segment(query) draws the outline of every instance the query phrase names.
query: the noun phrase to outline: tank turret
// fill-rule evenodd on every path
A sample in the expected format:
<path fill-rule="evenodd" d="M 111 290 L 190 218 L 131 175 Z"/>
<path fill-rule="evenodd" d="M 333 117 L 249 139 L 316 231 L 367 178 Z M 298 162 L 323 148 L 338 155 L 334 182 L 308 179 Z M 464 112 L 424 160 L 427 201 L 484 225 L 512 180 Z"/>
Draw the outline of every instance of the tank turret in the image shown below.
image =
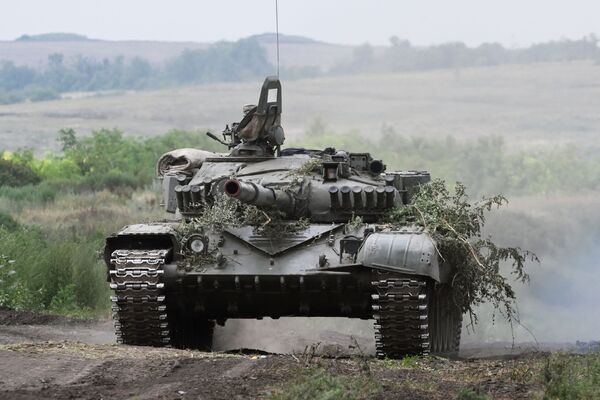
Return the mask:
<path fill-rule="evenodd" d="M 332 149 L 281 148 L 283 143 L 281 82 L 275 77 L 268 77 L 263 84 L 257 104 L 245 106 L 242 121 L 225 126 L 222 140 L 212 133 L 208 135 L 226 146 L 226 153 L 214 153 L 193 149 L 174 150 L 160 158 L 157 169 L 162 182 L 164 207 L 170 218 L 159 222 L 131 225 L 107 238 L 104 255 L 107 264 L 118 338 L 123 343 L 186 348 L 210 349 L 214 323 L 224 324 L 230 318 L 278 318 L 284 316 L 345 317 L 375 320 L 376 355 L 383 357 L 400 357 L 410 354 L 458 352 L 462 314 L 454 303 L 449 278 L 454 268 L 439 257 L 434 239 L 424 230 L 408 223 L 400 228 L 386 224 L 386 216 L 393 210 L 410 203 L 415 188 L 428 182 L 430 177 L 426 171 L 388 171 L 384 162 L 368 153 Z M 260 223 L 252 222 L 247 217 L 250 211 L 262 217 Z"/>

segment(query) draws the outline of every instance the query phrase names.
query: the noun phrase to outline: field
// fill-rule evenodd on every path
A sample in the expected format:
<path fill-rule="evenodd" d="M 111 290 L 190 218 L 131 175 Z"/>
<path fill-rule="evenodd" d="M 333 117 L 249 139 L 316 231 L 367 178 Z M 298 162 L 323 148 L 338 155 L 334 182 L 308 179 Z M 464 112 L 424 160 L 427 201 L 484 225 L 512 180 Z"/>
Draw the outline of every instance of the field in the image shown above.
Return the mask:
<path fill-rule="evenodd" d="M 439 138 L 449 135 L 469 139 L 492 135 L 502 136 L 511 148 L 533 150 L 562 143 L 574 143 L 585 146 L 597 144 L 596 139 L 600 126 L 600 115 L 597 111 L 597 99 L 600 94 L 600 67 L 588 61 L 550 64 L 512 65 L 472 69 L 330 77 L 283 82 L 284 122 L 289 144 L 301 144 L 303 135 L 318 118 L 340 135 L 351 131 L 370 136 L 379 134 L 383 125 L 392 126 L 398 135 Z M 130 135 L 145 136 L 156 135 L 171 129 L 202 130 L 209 129 L 218 132 L 224 128 L 224 124 L 239 120 L 243 104 L 256 102 L 261 82 L 214 84 L 186 88 L 139 92 L 86 94 L 63 100 L 0 106 L 0 147 L 10 150 L 25 147 L 32 147 L 38 152 L 59 148 L 54 138 L 59 129 L 69 127 L 83 134 L 105 127 L 117 127 Z"/>
<path fill-rule="evenodd" d="M 461 359 L 413 358 L 397 361 L 373 359 L 372 321 L 304 318 L 256 321 L 231 321 L 217 331 L 217 351 L 250 348 L 276 354 L 237 355 L 116 347 L 110 322 L 105 267 L 97 256 L 106 235 L 129 223 L 155 220 L 162 216 L 153 166 L 158 155 L 174 147 L 220 148 L 203 136 L 206 128 L 218 133 L 225 123 L 240 119 L 242 105 L 256 100 L 261 82 L 207 85 L 183 88 L 121 93 L 74 93 L 62 100 L 0 106 L 0 161 L 28 168 L 31 175 L 18 176 L 16 187 L 0 184 L 0 397 L 23 398 L 107 397 L 176 398 L 203 396 L 222 398 L 348 398 L 348 392 L 359 398 L 457 398 L 461 399 L 518 398 L 593 398 L 600 363 L 595 355 L 583 357 L 545 352 L 574 348 L 577 341 L 594 343 L 600 331 L 599 295 L 600 185 L 600 114 L 596 111 L 600 92 L 600 66 L 585 62 L 574 62 L 375 75 L 338 76 L 284 82 L 284 125 L 290 146 L 336 147 L 372 151 L 392 168 L 427 168 L 450 184 L 455 180 L 466 181 L 476 201 L 481 194 L 505 193 L 510 199 L 508 207 L 491 212 L 485 229 L 499 244 L 533 250 L 542 260 L 528 265 L 532 283 L 515 287 L 520 316 L 512 326 L 486 304 L 479 308 L 480 321 L 475 327 L 465 320 Z M 12 376 L 15 365 L 27 372 L 20 377 Z M 49 314 L 93 318 L 88 322 Z M 3 153 L 30 147 L 34 152 Z"/>

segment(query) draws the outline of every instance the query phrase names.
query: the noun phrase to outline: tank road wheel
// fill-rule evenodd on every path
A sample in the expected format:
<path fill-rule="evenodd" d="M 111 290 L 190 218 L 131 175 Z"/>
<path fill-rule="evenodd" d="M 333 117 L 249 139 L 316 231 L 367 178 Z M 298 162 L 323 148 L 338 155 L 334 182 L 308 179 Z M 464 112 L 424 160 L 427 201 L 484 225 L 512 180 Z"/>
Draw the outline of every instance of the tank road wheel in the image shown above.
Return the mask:
<path fill-rule="evenodd" d="M 462 313 L 459 307 L 455 305 L 452 293 L 452 288 L 448 285 L 444 284 L 435 286 L 431 283 L 429 291 L 430 292 L 429 307 L 429 322 L 430 344 L 430 352 L 435 354 L 449 356 L 456 356 L 459 350 L 462 324 Z"/>
<path fill-rule="evenodd" d="M 171 324 L 171 342 L 174 347 L 186 349 L 193 349 L 205 351 L 210 351 L 212 348 L 213 335 L 215 323 L 214 321 L 200 318 L 187 318 L 180 316 Z"/>
<path fill-rule="evenodd" d="M 164 346 L 169 344 L 169 332 L 164 291 L 164 283 L 162 283 L 163 266 L 170 249 L 147 250 L 135 250 L 124 249 L 115 251 L 111 254 L 110 281 L 110 287 L 114 290 L 114 294 L 111 298 L 117 338 L 119 342 L 132 345 Z"/>
<path fill-rule="evenodd" d="M 376 292 L 372 296 L 372 305 L 375 322 L 376 356 L 381 357 L 399 358 L 409 355 L 419 355 L 431 353 L 446 355 L 453 355 L 458 353 L 462 320 L 462 315 L 460 311 L 454 304 L 450 287 L 446 285 L 440 285 L 436 287 L 424 277 L 380 273 L 376 273 L 372 284 Z"/>

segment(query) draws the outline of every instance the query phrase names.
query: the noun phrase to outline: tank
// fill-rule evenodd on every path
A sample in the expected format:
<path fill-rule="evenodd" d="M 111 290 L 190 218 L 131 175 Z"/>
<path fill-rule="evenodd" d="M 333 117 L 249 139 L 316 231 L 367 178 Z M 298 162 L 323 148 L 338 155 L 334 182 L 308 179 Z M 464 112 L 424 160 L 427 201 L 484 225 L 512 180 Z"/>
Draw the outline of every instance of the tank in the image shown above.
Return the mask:
<path fill-rule="evenodd" d="M 385 162 L 363 151 L 327 149 L 282 148 L 285 137 L 281 124 L 282 104 L 281 82 L 275 77 L 267 77 L 262 87 L 257 105 L 244 105 L 241 121 L 225 127 L 222 140 L 212 133 L 207 134 L 227 147 L 225 153 L 214 153 L 196 149 L 178 149 L 166 154 L 158 161 L 157 172 L 162 182 L 162 204 L 169 218 L 158 222 L 130 225 L 107 237 L 104 253 L 110 285 L 114 292 L 111 299 L 118 341 L 127 344 L 210 350 L 215 324 L 225 324 L 228 319 L 298 317 L 346 317 L 374 320 L 376 356 L 393 358 L 426 353 L 449 354 L 458 352 L 463 314 L 454 303 L 449 282 L 453 269 L 439 257 L 433 237 L 415 224 L 393 229 L 383 221 L 391 209 L 410 203 L 414 188 L 431 180 L 426 171 L 387 171 Z"/>

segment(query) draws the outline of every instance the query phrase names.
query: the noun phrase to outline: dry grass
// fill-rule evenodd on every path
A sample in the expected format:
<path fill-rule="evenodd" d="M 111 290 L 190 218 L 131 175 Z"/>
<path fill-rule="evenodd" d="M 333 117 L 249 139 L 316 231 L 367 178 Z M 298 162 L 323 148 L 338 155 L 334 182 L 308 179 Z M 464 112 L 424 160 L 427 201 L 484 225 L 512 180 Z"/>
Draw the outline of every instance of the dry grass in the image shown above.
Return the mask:
<path fill-rule="evenodd" d="M 284 124 L 290 140 L 301 144 L 300 137 L 312 120 L 320 117 L 339 133 L 354 129 L 366 135 L 378 134 L 383 123 L 392 125 L 398 134 L 435 137 L 450 135 L 467 138 L 495 135 L 504 136 L 515 147 L 522 149 L 561 142 L 593 143 L 600 128 L 600 117 L 596 105 L 600 90 L 600 66 L 587 62 L 505 66 L 391 74 L 328 77 L 284 82 Z M 159 134 L 173 128 L 221 130 L 226 122 L 240 120 L 242 104 L 257 101 L 261 82 L 214 84 L 193 87 L 111 95 L 36 103 L 0 106 L 0 142 L 8 149 L 30 146 L 40 150 L 58 147 L 54 137 L 60 128 L 71 127 L 85 134 L 102 127 L 117 127 L 131 134 L 147 136 Z"/>
<path fill-rule="evenodd" d="M 35 208 L 23 209 L 16 218 L 20 223 L 48 228 L 65 233 L 74 232 L 86 235 L 98 232 L 110 233 L 130 223 L 140 223 L 159 219 L 164 217 L 164 213 L 158 205 L 159 201 L 158 193 L 147 191 L 136 191 L 132 193 L 130 198 L 117 195 L 108 191 L 102 191 L 97 193 L 69 194 L 58 197 L 55 202 Z"/>
<path fill-rule="evenodd" d="M 114 344 L 91 345 L 86 343 L 67 341 L 57 342 L 49 341 L 40 343 L 28 343 L 6 344 L 0 345 L 0 351 L 10 351 L 29 354 L 55 354 L 79 357 L 90 359 L 110 359 L 121 358 L 144 359 L 158 359 L 162 360 L 166 359 L 189 358 L 202 359 L 206 358 L 215 359 L 227 358 L 240 359 L 244 358 L 244 356 L 222 353 L 209 353 L 192 350 L 184 350 L 168 348 L 158 348 L 134 346 L 129 346 Z"/>

